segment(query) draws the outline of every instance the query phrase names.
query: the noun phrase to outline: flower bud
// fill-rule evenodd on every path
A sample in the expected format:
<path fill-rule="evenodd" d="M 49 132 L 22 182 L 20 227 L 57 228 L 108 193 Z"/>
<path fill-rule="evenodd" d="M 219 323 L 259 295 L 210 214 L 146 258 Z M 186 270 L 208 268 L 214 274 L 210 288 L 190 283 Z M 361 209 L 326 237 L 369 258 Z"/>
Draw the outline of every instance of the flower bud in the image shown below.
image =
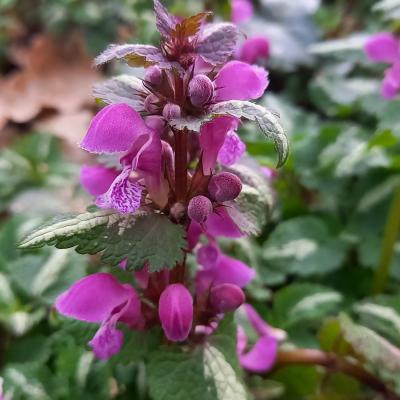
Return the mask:
<path fill-rule="evenodd" d="M 181 111 L 180 107 L 176 104 L 172 103 L 168 103 L 164 106 L 163 111 L 163 117 L 167 120 L 168 120 L 181 117 Z"/>
<path fill-rule="evenodd" d="M 174 204 L 173 204 L 170 209 L 170 215 L 173 220 L 179 223 L 185 220 L 186 214 L 186 209 L 185 205 L 179 202 L 178 202 Z"/>
<path fill-rule="evenodd" d="M 212 244 L 207 244 L 209 245 L 205 245 L 201 246 L 197 252 L 197 262 L 205 268 L 209 269 L 215 267 L 215 264 L 216 265 L 220 255 L 220 251 L 217 246 L 216 246 Z"/>
<path fill-rule="evenodd" d="M 192 104 L 196 107 L 200 107 L 208 103 L 213 99 L 214 89 L 212 81 L 205 75 L 200 74 L 197 75 L 190 81 L 188 89 L 190 99 Z"/>
<path fill-rule="evenodd" d="M 144 107 L 148 113 L 153 114 L 155 114 L 159 112 L 159 99 L 156 95 L 152 94 L 150 94 L 145 98 L 144 103 Z"/>
<path fill-rule="evenodd" d="M 162 77 L 162 72 L 160 68 L 156 66 L 152 66 L 148 68 L 147 67 L 145 74 L 144 80 L 149 82 L 155 85 L 159 85 L 161 83 Z"/>
<path fill-rule="evenodd" d="M 210 292 L 210 303 L 212 307 L 216 312 L 220 313 L 224 313 L 235 310 L 243 304 L 245 300 L 245 296 L 242 290 L 235 284 L 225 284 L 217 285 L 212 288 Z"/>
<path fill-rule="evenodd" d="M 212 198 L 218 202 L 222 203 L 223 202 L 233 200 L 239 195 L 242 189 L 242 184 L 240 178 L 233 174 L 229 172 L 222 172 L 213 176 L 210 180 L 208 187 L 209 192 Z"/>
<path fill-rule="evenodd" d="M 211 201 L 207 197 L 199 195 L 192 198 L 189 203 L 188 208 L 188 216 L 193 220 L 199 223 L 205 222 L 208 216 L 212 213 L 213 209 Z"/>
<path fill-rule="evenodd" d="M 162 293 L 159 300 L 159 317 L 165 334 L 168 339 L 175 342 L 186 340 L 191 329 L 193 317 L 193 300 L 191 294 L 185 286 L 181 284 L 171 284 Z"/>

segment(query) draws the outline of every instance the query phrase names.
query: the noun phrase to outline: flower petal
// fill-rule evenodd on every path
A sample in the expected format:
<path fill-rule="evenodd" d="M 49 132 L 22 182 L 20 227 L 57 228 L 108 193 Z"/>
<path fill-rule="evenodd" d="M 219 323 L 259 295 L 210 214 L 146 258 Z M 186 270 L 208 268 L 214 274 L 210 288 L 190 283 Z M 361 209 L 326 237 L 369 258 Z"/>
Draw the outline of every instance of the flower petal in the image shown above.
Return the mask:
<path fill-rule="evenodd" d="M 242 232 L 241 232 L 237 226 L 232 220 L 224 208 L 218 208 L 218 212 L 214 212 L 210 215 L 205 223 L 206 230 L 208 235 L 212 237 L 219 237 L 238 238 L 243 236 Z"/>
<path fill-rule="evenodd" d="M 269 42 L 264 36 L 253 36 L 244 41 L 244 42 L 240 48 L 237 53 L 237 58 L 240 60 L 249 64 L 253 64 L 257 62 L 260 58 L 268 58 L 270 53 Z"/>
<path fill-rule="evenodd" d="M 191 294 L 185 286 L 181 284 L 172 284 L 167 287 L 160 296 L 159 303 L 159 315 L 164 333 L 169 340 L 176 342 L 186 340 L 192 327 L 193 313 L 193 300 Z"/>
<path fill-rule="evenodd" d="M 265 336 L 258 338 L 258 340 L 251 350 L 247 353 L 239 356 L 240 363 L 242 367 L 250 371 L 255 372 L 265 372 L 272 368 L 276 360 L 277 353 L 278 349 L 278 341 L 274 337 Z"/>
<path fill-rule="evenodd" d="M 119 172 L 114 169 L 105 167 L 101 165 L 89 166 L 85 165 L 81 168 L 80 175 L 80 181 L 85 190 L 90 194 L 94 196 L 97 196 L 106 192 L 110 187 L 112 183 L 119 174 Z"/>
<path fill-rule="evenodd" d="M 87 133 L 80 145 L 83 149 L 93 153 L 108 153 L 123 152 L 129 150 L 136 139 L 141 135 L 149 132 L 149 129 L 139 114 L 132 108 L 126 104 L 111 104 L 102 109 L 92 120 Z"/>
<path fill-rule="evenodd" d="M 231 130 L 227 134 L 224 142 L 218 153 L 218 161 L 222 164 L 228 166 L 232 165 L 238 161 L 243 155 L 246 150 L 246 146 L 244 142 L 240 139 L 236 132 Z"/>
<path fill-rule="evenodd" d="M 129 178 L 131 171 L 131 167 L 129 166 L 124 168 L 120 175 L 116 178 L 107 192 L 97 197 L 96 201 L 96 205 L 102 208 L 112 208 L 122 213 L 134 213 L 140 206 L 142 190 L 141 185 L 136 182 L 132 182 Z"/>
<path fill-rule="evenodd" d="M 238 124 L 238 119 L 228 116 L 220 116 L 202 125 L 200 132 L 200 145 L 203 152 L 202 157 L 203 171 L 205 175 L 210 175 L 215 166 L 218 155 L 222 145 L 224 144 L 225 138 L 228 132 L 237 128 Z"/>
<path fill-rule="evenodd" d="M 253 11 L 253 6 L 250 0 L 232 0 L 231 5 L 232 10 L 231 19 L 235 24 L 242 23 L 248 21 L 253 15 L 254 9 Z"/>
<path fill-rule="evenodd" d="M 245 100 L 256 99 L 262 96 L 269 83 L 268 77 L 268 73 L 265 69 L 239 61 L 230 61 L 220 70 L 215 79 L 216 91 L 216 101 L 235 100 Z"/>
<path fill-rule="evenodd" d="M 395 97 L 400 89 L 400 63 L 397 63 L 390 68 L 385 71 L 385 76 L 382 85 L 381 90 L 381 94 L 385 99 L 389 100 Z"/>
<path fill-rule="evenodd" d="M 207 244 L 209 245 L 204 245 L 199 248 L 197 252 L 196 257 L 197 263 L 201 265 L 205 268 L 208 269 L 212 268 L 216 266 L 219 259 L 221 252 L 217 245 L 211 244 Z"/>
<path fill-rule="evenodd" d="M 247 346 L 248 340 L 248 338 L 242 326 L 238 325 L 237 328 L 237 342 L 236 351 L 239 358 L 245 350 Z"/>
<path fill-rule="evenodd" d="M 242 288 L 248 284 L 256 276 L 256 271 L 241 261 L 221 253 L 218 264 L 215 268 L 215 278 L 214 283 L 219 284 L 228 283 L 236 285 Z"/>
<path fill-rule="evenodd" d="M 103 324 L 96 333 L 92 340 L 88 344 L 92 349 L 98 359 L 104 360 L 108 359 L 119 352 L 122 346 L 123 342 L 123 333 L 119 330 L 114 327 L 113 324 Z"/>
<path fill-rule="evenodd" d="M 397 38 L 392 34 L 388 32 L 382 32 L 371 36 L 366 43 L 364 47 L 366 53 L 369 59 L 373 61 L 389 63 L 393 63 L 400 58 L 399 46 L 399 42 Z"/>
<path fill-rule="evenodd" d="M 130 290 L 118 282 L 116 278 L 110 274 L 106 273 L 97 273 L 81 279 L 75 283 L 65 292 L 58 297 L 55 304 L 57 311 L 63 315 L 87 322 L 101 322 L 108 318 L 114 309 L 129 301 L 132 296 L 132 290 Z"/>

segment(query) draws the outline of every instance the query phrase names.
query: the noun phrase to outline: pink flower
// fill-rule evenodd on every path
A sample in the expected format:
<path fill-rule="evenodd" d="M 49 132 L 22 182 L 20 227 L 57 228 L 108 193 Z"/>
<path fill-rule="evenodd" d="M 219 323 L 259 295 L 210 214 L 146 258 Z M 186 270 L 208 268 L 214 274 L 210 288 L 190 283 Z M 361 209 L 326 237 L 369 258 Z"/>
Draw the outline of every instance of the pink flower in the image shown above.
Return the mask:
<path fill-rule="evenodd" d="M 93 119 L 86 135 L 81 144 L 82 148 L 93 153 L 124 153 L 121 163 L 123 168 L 111 183 L 112 171 L 106 168 L 100 167 L 82 170 L 81 180 L 90 193 L 97 195 L 96 204 L 102 208 L 113 208 L 122 213 L 133 213 L 140 207 L 143 188 L 146 187 L 156 202 L 162 196 L 161 181 L 161 141 L 158 135 L 150 128 L 146 124 L 139 114 L 132 108 L 125 104 L 112 104 L 102 109 Z"/>
<path fill-rule="evenodd" d="M 197 255 L 197 261 L 203 268 L 196 273 L 196 292 L 201 293 L 210 288 L 210 286 L 224 284 L 232 284 L 242 288 L 251 282 L 254 278 L 257 272 L 241 261 L 222 253 L 220 249 L 214 244 L 209 244 L 199 248 Z"/>
<path fill-rule="evenodd" d="M 394 98 L 400 89 L 400 42 L 396 36 L 387 32 L 383 32 L 371 36 L 364 46 L 364 49 L 369 59 L 376 62 L 386 63 L 392 65 L 385 72 L 385 76 L 382 83 L 381 92 L 382 97 L 388 100 Z"/>
<path fill-rule="evenodd" d="M 270 47 L 269 42 L 267 38 L 263 36 L 251 36 L 243 42 L 243 43 L 239 48 L 236 53 L 236 58 L 244 62 L 251 64 L 255 64 L 261 59 L 267 59 L 270 54 Z"/>
<path fill-rule="evenodd" d="M 165 334 L 168 339 L 172 341 L 177 342 L 186 340 L 192 327 L 193 315 L 193 300 L 191 294 L 185 286 L 181 284 L 171 284 L 161 294 L 159 301 L 159 317 Z"/>
<path fill-rule="evenodd" d="M 276 360 L 278 349 L 279 341 L 286 339 L 286 333 L 279 329 L 273 328 L 264 321 L 262 319 L 252 306 L 248 304 L 244 304 L 240 309 L 242 317 L 248 320 L 251 326 L 257 334 L 258 338 L 256 342 L 250 350 L 246 352 L 246 348 L 248 347 L 248 338 L 243 327 L 239 324 L 238 329 L 237 351 L 240 363 L 242 367 L 250 371 L 258 373 L 266 372 L 272 368 Z"/>
<path fill-rule="evenodd" d="M 123 342 L 123 333 L 116 327 L 118 322 L 123 322 L 132 329 L 142 329 L 144 325 L 144 321 L 141 311 L 141 304 L 140 299 L 133 287 L 128 284 L 120 284 L 115 277 L 107 273 L 97 273 L 81 279 L 75 283 L 65 292 L 59 296 L 56 300 L 55 306 L 58 312 L 65 316 L 92 323 L 101 323 L 100 328 L 89 343 L 97 357 L 101 359 L 107 359 L 119 352 Z"/>
<path fill-rule="evenodd" d="M 232 0 L 231 3 L 231 7 L 232 11 L 231 20 L 236 24 L 245 22 L 249 20 L 253 15 L 254 9 L 253 11 L 253 6 L 250 0 Z"/>

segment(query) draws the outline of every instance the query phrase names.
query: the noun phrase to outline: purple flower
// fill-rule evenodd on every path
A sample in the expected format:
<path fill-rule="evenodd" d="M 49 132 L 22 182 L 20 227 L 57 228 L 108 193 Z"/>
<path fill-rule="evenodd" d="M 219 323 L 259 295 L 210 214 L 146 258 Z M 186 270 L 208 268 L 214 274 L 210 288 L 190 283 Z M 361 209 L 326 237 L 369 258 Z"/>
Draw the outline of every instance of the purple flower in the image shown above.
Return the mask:
<path fill-rule="evenodd" d="M 233 129 L 227 132 L 224 142 L 219 151 L 217 157 L 219 162 L 225 166 L 229 166 L 234 164 L 241 159 L 246 150 L 246 146 L 244 142 L 240 139 L 238 135 Z"/>
<path fill-rule="evenodd" d="M 244 304 L 241 308 L 241 316 L 247 320 L 252 328 L 257 333 L 258 337 L 256 342 L 250 350 L 246 352 L 246 348 L 248 347 L 248 338 L 244 329 L 243 326 L 239 325 L 238 330 L 237 352 L 239 357 L 239 360 L 243 368 L 253 372 L 260 373 L 265 372 L 271 369 L 275 363 L 279 345 L 279 341 L 286 339 L 286 333 L 279 329 L 273 328 L 264 321 L 262 319 L 252 306 L 248 304 Z"/>
<path fill-rule="evenodd" d="M 238 59 L 249 64 L 253 64 L 257 63 L 261 59 L 267 59 L 270 54 L 270 47 L 268 39 L 263 36 L 252 36 L 245 40 L 241 46 L 240 46 L 235 55 L 237 59 Z"/>
<path fill-rule="evenodd" d="M 140 207 L 143 188 L 145 187 L 151 196 L 154 202 L 166 203 L 166 194 L 162 191 L 161 178 L 161 141 L 158 135 L 150 128 L 146 124 L 139 114 L 132 108 L 125 104 L 112 104 L 102 109 L 93 119 L 86 135 L 80 146 L 91 153 L 107 153 L 124 152 L 125 154 L 121 160 L 123 170 L 113 181 L 105 192 L 100 193 L 100 188 L 93 189 L 94 184 L 88 183 L 89 178 L 87 169 L 84 173 L 85 186 L 98 194 L 95 204 L 102 208 L 113 208 L 122 213 L 133 213 Z M 101 192 L 110 179 L 110 172 L 105 168 L 95 170 L 96 181 L 101 183 Z"/>
<path fill-rule="evenodd" d="M 159 317 L 165 334 L 168 339 L 172 341 L 177 342 L 186 340 L 192 327 L 193 315 L 193 300 L 191 294 L 185 286 L 181 284 L 171 284 L 161 294 L 159 301 Z"/>
<path fill-rule="evenodd" d="M 107 273 L 97 273 L 86 277 L 78 281 L 56 299 L 55 306 L 58 312 L 65 316 L 92 323 L 101 323 L 101 326 L 93 338 L 89 343 L 97 357 L 101 359 L 107 359 L 119 352 L 123 342 L 123 333 L 117 329 L 117 322 L 123 322 L 132 329 L 142 329 L 144 326 L 144 320 L 141 311 L 141 304 L 140 299 L 133 287 L 128 284 L 120 284 L 115 277 Z"/>
<path fill-rule="evenodd" d="M 254 9 L 253 11 L 253 6 L 250 0 L 232 0 L 231 3 L 231 7 L 232 11 L 231 20 L 236 24 L 245 22 L 249 20 L 253 15 Z"/>
<path fill-rule="evenodd" d="M 194 197 L 189 201 L 188 208 L 187 212 L 190 219 L 198 223 L 204 223 L 213 211 L 213 207 L 211 201 L 206 197 L 202 195 L 199 195 Z"/>
<path fill-rule="evenodd" d="M 200 247 L 198 251 L 197 261 L 203 268 L 196 273 L 196 292 L 201 293 L 210 288 L 211 285 L 232 284 L 242 288 L 249 284 L 256 275 L 256 271 L 241 261 L 222 253 L 215 243 Z"/>
<path fill-rule="evenodd" d="M 388 100 L 394 98 L 400 89 L 400 43 L 398 38 L 392 34 L 387 32 L 383 32 L 374 35 L 369 38 L 364 47 L 364 49 L 369 59 L 373 61 L 385 63 L 392 65 L 385 71 L 385 75 L 381 87 L 381 96 Z"/>
<path fill-rule="evenodd" d="M 245 301 L 245 296 L 241 288 L 233 284 L 226 283 L 224 284 L 216 285 L 211 288 L 210 293 L 209 301 L 212 308 L 214 310 L 218 313 L 224 313 L 233 311 L 240 307 Z"/>
<path fill-rule="evenodd" d="M 233 173 L 227 172 L 221 172 L 211 177 L 209 182 L 208 189 L 212 199 L 220 203 L 233 200 L 238 197 L 242 189 L 242 183 L 239 177 Z"/>
<path fill-rule="evenodd" d="M 94 196 L 98 196 L 106 192 L 110 187 L 113 182 L 119 174 L 119 172 L 112 168 L 108 168 L 101 165 L 89 166 L 84 165 L 81 169 L 80 174 L 80 181 L 85 190 L 90 194 Z"/>

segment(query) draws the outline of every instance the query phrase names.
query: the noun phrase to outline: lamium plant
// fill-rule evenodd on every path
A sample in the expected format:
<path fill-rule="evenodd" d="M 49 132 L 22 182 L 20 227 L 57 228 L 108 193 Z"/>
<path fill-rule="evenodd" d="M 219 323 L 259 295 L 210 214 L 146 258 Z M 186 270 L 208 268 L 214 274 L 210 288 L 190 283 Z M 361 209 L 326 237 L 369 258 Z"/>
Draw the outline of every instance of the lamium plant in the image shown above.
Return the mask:
<path fill-rule="evenodd" d="M 107 164 L 84 166 L 81 171 L 81 184 L 94 197 L 94 204 L 83 214 L 58 217 L 28 235 L 20 244 L 22 249 L 35 248 L 47 244 L 62 248 L 74 247 L 78 253 L 89 254 L 101 253 L 101 262 L 115 270 L 98 272 L 79 280 L 57 298 L 54 308 L 65 317 L 100 325 L 89 344 L 97 358 L 104 360 L 114 357 L 124 348 L 124 337 L 135 331 L 147 335 L 163 332 L 146 362 L 151 395 L 155 398 L 172 398 L 179 382 L 150 384 L 176 368 L 184 368 L 189 383 L 191 373 L 194 377 L 185 394 L 185 398 L 192 396 L 197 399 L 247 399 L 236 359 L 247 370 L 262 374 L 273 366 L 280 341 L 285 340 L 285 332 L 270 327 L 245 300 L 245 288 L 255 276 L 255 271 L 241 261 L 224 254 L 219 245 L 218 237 L 233 238 L 259 233 L 271 206 L 271 190 L 263 169 L 246 155 L 246 146 L 236 131 L 243 120 L 252 120 L 264 136 L 274 142 L 278 156 L 277 167 L 283 165 L 288 155 L 288 142 L 277 114 L 252 102 L 262 96 L 268 85 L 268 73 L 264 68 L 234 59 L 239 35 L 238 27 L 231 23 L 209 23 L 210 13 L 204 12 L 188 18 L 174 17 L 159 1 L 154 0 L 157 27 L 160 34 L 160 47 L 138 44 L 111 45 L 95 59 L 95 66 L 117 59 L 146 69 L 143 79 L 126 74 L 95 86 L 94 93 L 97 100 L 105 105 L 93 119 L 80 146 L 85 151 L 103 156 L 99 160 L 107 159 Z M 120 282 L 115 271 L 125 270 L 129 279 Z M 237 309 L 235 322 L 231 317 Z"/>

